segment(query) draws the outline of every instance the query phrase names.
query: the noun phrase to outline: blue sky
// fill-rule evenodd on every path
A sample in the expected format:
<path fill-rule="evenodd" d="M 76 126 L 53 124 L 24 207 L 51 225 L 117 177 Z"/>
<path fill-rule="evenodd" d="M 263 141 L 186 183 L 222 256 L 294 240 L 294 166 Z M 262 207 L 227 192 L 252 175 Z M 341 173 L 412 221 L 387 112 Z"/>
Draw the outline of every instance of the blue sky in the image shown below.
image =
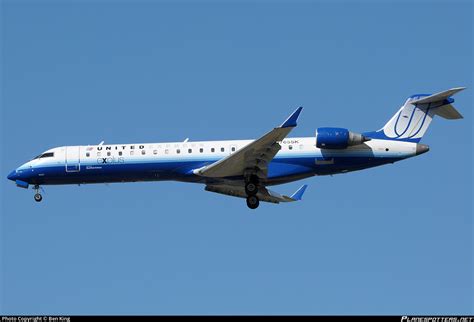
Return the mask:
<path fill-rule="evenodd" d="M 473 7 L 471 2 L 229 2 L 202 2 L 70 1 L 1 1 L 2 86 L 1 101 L 1 314 L 466 314 L 473 314 L 472 125 L 472 71 Z M 454 122 L 436 118 L 422 142 L 431 146 L 430 153 L 392 165 L 331 177 L 316 177 L 274 188 L 281 193 L 290 193 L 303 183 L 310 184 L 303 202 L 280 205 L 263 204 L 257 211 L 248 210 L 244 200 L 205 192 L 203 186 L 172 182 L 46 187 L 42 204 L 33 202 L 33 191 L 18 189 L 5 178 L 12 169 L 48 148 L 65 145 L 138 142 L 256 138 L 283 121 L 297 106 L 305 106 L 294 136 L 313 136 L 317 126 L 343 126 L 357 132 L 381 128 L 410 94 L 434 92 L 465 85 L 468 89 L 456 96 L 456 106 L 466 119 Z"/>

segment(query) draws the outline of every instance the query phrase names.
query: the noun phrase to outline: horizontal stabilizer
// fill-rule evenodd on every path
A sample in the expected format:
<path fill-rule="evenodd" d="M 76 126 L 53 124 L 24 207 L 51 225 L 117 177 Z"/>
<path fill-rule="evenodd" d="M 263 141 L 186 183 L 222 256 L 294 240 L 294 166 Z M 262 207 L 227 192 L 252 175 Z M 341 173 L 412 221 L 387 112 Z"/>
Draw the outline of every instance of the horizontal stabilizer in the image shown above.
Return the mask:
<path fill-rule="evenodd" d="M 465 89 L 465 87 L 459 87 L 457 88 L 453 88 L 439 93 L 433 94 L 429 96 L 414 100 L 410 101 L 410 103 L 415 105 L 439 102 L 447 99 L 451 96 Z"/>
<path fill-rule="evenodd" d="M 435 110 L 435 114 L 446 119 L 451 119 L 449 120 L 458 119 L 462 119 L 463 117 L 451 104 L 447 104 L 438 108 Z"/>
<path fill-rule="evenodd" d="M 457 87 L 459 88 L 454 88 L 435 94 L 409 101 L 409 102 L 419 108 L 431 108 L 434 115 L 437 115 L 446 119 L 463 119 L 462 115 L 458 112 L 452 104 L 455 100 L 451 96 L 465 89 L 465 87 Z"/>

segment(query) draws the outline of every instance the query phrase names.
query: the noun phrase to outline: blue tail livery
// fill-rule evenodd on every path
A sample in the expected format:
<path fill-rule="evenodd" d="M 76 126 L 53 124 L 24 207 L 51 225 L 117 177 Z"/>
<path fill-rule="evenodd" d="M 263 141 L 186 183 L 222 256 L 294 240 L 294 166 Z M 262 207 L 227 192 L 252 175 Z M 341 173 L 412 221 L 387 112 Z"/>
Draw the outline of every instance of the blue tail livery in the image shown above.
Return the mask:
<path fill-rule="evenodd" d="M 428 94 L 418 94 L 410 96 L 405 103 L 395 115 L 387 122 L 383 128 L 378 131 L 371 133 L 367 133 L 368 137 L 411 142 L 419 142 L 429 127 L 434 116 L 437 115 L 446 119 L 459 119 L 463 116 L 456 110 L 452 104 L 454 100 L 451 96 L 464 89 L 464 87 L 455 88 L 432 95 Z"/>
<path fill-rule="evenodd" d="M 420 94 L 410 96 L 396 114 L 378 131 L 356 133 L 344 128 L 319 127 L 313 137 L 286 137 L 296 126 L 302 107 L 297 108 L 283 123 L 255 140 L 199 141 L 152 143 L 108 144 L 57 147 L 45 151 L 11 172 L 8 176 L 18 187 L 28 189 L 31 185 L 35 191 L 34 200 L 41 201 L 40 187 L 48 185 L 135 182 L 142 181 L 165 181 L 170 180 L 203 184 L 207 191 L 246 199 L 248 208 L 255 209 L 262 202 L 276 203 L 300 201 L 308 185 L 305 185 L 289 196 L 272 191 L 268 187 L 321 175 L 332 175 L 365 169 L 399 161 L 425 153 L 430 149 L 427 145 L 419 143 L 436 115 L 446 119 L 461 119 L 461 114 L 454 108 L 452 96 L 465 88 L 455 88 L 432 95 Z"/>

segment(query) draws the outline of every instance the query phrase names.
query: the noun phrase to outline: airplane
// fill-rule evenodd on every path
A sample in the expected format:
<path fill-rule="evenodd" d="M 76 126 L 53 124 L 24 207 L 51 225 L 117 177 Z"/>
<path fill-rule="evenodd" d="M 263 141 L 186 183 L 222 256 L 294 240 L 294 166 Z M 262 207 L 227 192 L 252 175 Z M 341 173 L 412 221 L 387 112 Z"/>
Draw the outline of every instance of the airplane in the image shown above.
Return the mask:
<path fill-rule="evenodd" d="M 321 127 L 316 130 L 315 136 L 286 138 L 296 126 L 302 107 L 297 108 L 282 124 L 255 140 L 202 141 L 194 142 L 187 139 L 183 142 L 123 144 L 104 144 L 81 146 L 64 146 L 47 150 L 10 173 L 8 179 L 14 181 L 18 187 L 27 188 L 32 185 L 35 192 L 34 199 L 41 202 L 40 185 L 51 185 L 161 181 L 170 180 L 204 184 L 207 191 L 246 199 L 249 209 L 256 209 L 261 201 L 272 203 L 300 201 L 308 185 L 302 186 L 289 197 L 272 191 L 268 187 L 316 176 L 338 174 L 380 166 L 420 155 L 429 151 L 429 146 L 419 143 L 435 115 L 448 119 L 461 119 L 462 115 L 454 108 L 452 96 L 466 88 L 458 87 L 434 94 L 418 94 L 410 96 L 399 110 L 380 130 L 356 133 L 344 128 Z"/>

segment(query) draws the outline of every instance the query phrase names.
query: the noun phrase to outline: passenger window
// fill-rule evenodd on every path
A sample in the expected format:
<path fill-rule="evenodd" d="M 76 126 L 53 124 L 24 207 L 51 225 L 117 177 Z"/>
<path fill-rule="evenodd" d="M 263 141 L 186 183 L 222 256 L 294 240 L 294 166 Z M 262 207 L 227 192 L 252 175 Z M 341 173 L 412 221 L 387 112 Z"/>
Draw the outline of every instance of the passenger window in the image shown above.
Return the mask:
<path fill-rule="evenodd" d="M 86 154 L 86 157 L 90 157 L 90 153 L 88 151 Z"/>
<path fill-rule="evenodd" d="M 107 156 L 111 156 L 111 152 L 107 152 Z"/>
<path fill-rule="evenodd" d="M 132 151 L 134 150 L 130 151 L 130 155 L 133 156 L 134 155 L 134 151 Z"/>
<path fill-rule="evenodd" d="M 97 156 L 100 157 L 101 156 L 101 152 L 97 152 Z"/>
<path fill-rule="evenodd" d="M 236 148 L 234 147 L 232 147 L 231 150 L 233 152 L 235 152 Z"/>
<path fill-rule="evenodd" d="M 169 149 L 165 149 L 165 154 L 169 154 Z"/>
<path fill-rule="evenodd" d="M 122 151 L 120 151 L 118 152 L 119 156 L 122 156 L 123 152 L 122 154 Z"/>
<path fill-rule="evenodd" d="M 192 149 L 188 149 L 188 153 L 192 153 Z"/>
<path fill-rule="evenodd" d="M 211 152 L 215 152 L 215 149 L 213 148 L 211 148 Z"/>
<path fill-rule="evenodd" d="M 292 150 L 293 149 L 292 145 L 290 145 L 288 146 L 289 150 Z"/>
<path fill-rule="evenodd" d="M 157 150 L 154 150 L 153 153 L 155 156 L 157 154 Z"/>
<path fill-rule="evenodd" d="M 143 149 L 141 152 L 142 155 L 145 155 L 146 153 L 145 149 L 144 151 Z"/>
<path fill-rule="evenodd" d="M 222 146 L 221 151 L 222 152 L 226 151 L 225 150 Z"/>
<path fill-rule="evenodd" d="M 178 149 L 176 150 L 177 154 L 180 154 L 180 149 Z"/>
<path fill-rule="evenodd" d="M 203 153 L 203 148 L 200 148 L 199 151 L 201 153 Z"/>

